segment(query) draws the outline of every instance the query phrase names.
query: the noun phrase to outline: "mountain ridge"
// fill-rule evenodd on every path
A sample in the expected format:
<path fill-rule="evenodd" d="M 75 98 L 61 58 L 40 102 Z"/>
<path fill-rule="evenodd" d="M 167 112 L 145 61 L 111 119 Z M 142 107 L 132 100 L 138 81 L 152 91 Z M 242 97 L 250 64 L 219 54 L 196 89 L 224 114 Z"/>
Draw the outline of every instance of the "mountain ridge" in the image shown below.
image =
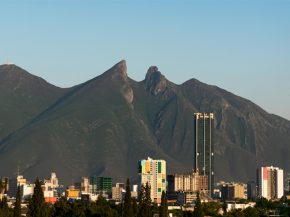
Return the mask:
<path fill-rule="evenodd" d="M 195 79 L 191 79 L 181 84 L 175 84 L 166 79 L 156 66 L 151 66 L 148 70 L 144 80 L 137 82 L 128 77 L 126 62 L 122 60 L 101 75 L 79 85 L 74 86 L 59 96 L 44 109 L 32 118 L 30 122 L 0 143 L 0 164 L 10 161 L 10 167 L 0 171 L 0 175 L 11 175 L 19 165 L 23 165 L 21 171 L 29 177 L 38 176 L 45 177 L 52 170 L 58 172 L 65 183 L 70 183 L 85 175 L 109 175 L 119 181 L 128 177 L 136 179 L 138 160 L 148 156 L 166 159 L 169 173 L 191 171 L 193 164 L 193 118 L 194 112 L 215 112 L 215 133 L 216 179 L 235 180 L 247 181 L 255 177 L 255 167 L 265 164 L 276 164 L 289 171 L 289 161 L 287 156 L 290 152 L 290 122 L 282 118 L 270 114 L 250 101 L 213 85 L 205 84 Z M 17 161 L 11 162 L 11 158 L 16 156 Z M 273 142 L 277 151 L 273 153 Z"/>

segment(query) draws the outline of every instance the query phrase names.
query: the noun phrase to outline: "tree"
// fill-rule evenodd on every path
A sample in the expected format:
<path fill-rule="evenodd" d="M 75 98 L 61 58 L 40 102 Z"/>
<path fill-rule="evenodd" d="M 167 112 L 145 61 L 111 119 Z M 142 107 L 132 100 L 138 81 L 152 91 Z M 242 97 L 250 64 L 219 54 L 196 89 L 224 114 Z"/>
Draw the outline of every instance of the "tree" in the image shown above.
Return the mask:
<path fill-rule="evenodd" d="M 159 217 L 168 217 L 168 208 L 166 195 L 164 191 L 162 193 L 161 199 L 161 203 L 159 209 Z"/>
<path fill-rule="evenodd" d="M 145 202 L 145 188 L 143 184 L 142 184 L 140 188 L 140 190 L 138 196 L 138 200 L 139 204 L 138 205 L 138 217 L 145 217 L 144 208 L 145 210 L 144 200 Z"/>
<path fill-rule="evenodd" d="M 199 192 L 197 192 L 197 197 L 196 202 L 194 208 L 193 217 L 204 217 L 204 214 L 201 203 Z"/>
<path fill-rule="evenodd" d="M 131 194 L 130 183 L 129 179 L 127 179 L 126 186 L 126 191 L 124 200 L 124 204 L 123 215 L 125 217 L 132 217 L 134 216 L 133 213 L 132 201 Z"/>
<path fill-rule="evenodd" d="M 145 199 L 144 197 L 145 201 L 144 199 L 145 205 L 145 217 L 150 217 L 152 216 L 151 212 L 152 214 L 151 209 L 151 202 L 152 204 L 151 197 L 151 188 L 148 182 L 147 182 L 145 186 Z"/>
<path fill-rule="evenodd" d="M 225 199 L 224 198 L 222 206 L 224 216 L 227 212 L 227 204 Z"/>
<path fill-rule="evenodd" d="M 20 217 L 21 215 L 21 193 L 20 186 L 17 187 L 16 201 L 14 205 L 13 217 Z"/>
<path fill-rule="evenodd" d="M 255 208 L 249 207 L 247 208 L 243 211 L 245 215 L 246 216 L 255 217 L 259 217 L 260 216 L 258 210 Z"/>
<path fill-rule="evenodd" d="M 55 217 L 64 217 L 69 216 L 71 209 L 69 202 L 63 197 L 59 199 L 54 205 L 54 212 L 52 216 Z"/>
<path fill-rule="evenodd" d="M 48 212 L 47 207 L 45 203 L 44 197 L 41 185 L 41 183 L 38 178 L 37 178 L 35 182 L 34 193 L 32 197 L 29 201 L 28 207 L 28 211 L 27 216 L 32 217 L 46 217 L 48 216 Z"/>
<path fill-rule="evenodd" d="M 7 198 L 5 197 L 3 197 L 1 202 L 0 205 L 0 216 L 6 217 L 9 216 L 9 208 L 7 202 Z"/>
<path fill-rule="evenodd" d="M 208 203 L 203 203 L 202 205 L 204 214 L 207 216 L 218 216 L 219 214 L 219 212 L 221 208 L 222 207 L 220 203 L 214 202 L 206 202 Z"/>
<path fill-rule="evenodd" d="M 138 217 L 138 206 L 137 201 L 134 197 L 132 205 L 133 209 L 133 213 L 134 217 Z"/>
<path fill-rule="evenodd" d="M 4 183 L 0 180 L 0 194 L 4 193 L 4 189 L 5 189 Z"/>
<path fill-rule="evenodd" d="M 139 202 L 138 211 L 138 217 L 151 217 L 151 189 L 148 183 L 146 183 L 145 187 L 143 184 L 141 187 L 138 198 Z"/>

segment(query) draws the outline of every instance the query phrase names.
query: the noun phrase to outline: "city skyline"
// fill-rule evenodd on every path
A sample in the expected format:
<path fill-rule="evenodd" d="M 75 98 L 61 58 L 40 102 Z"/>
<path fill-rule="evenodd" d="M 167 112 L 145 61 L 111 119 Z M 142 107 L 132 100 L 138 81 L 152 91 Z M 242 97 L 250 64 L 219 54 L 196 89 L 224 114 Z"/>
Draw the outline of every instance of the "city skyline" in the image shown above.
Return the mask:
<path fill-rule="evenodd" d="M 63 87 L 69 87 L 97 76 L 114 64 L 122 59 L 126 59 L 128 63 L 128 73 L 130 77 L 138 81 L 143 80 L 147 69 L 152 65 L 157 65 L 162 73 L 169 79 L 179 84 L 191 78 L 195 78 L 203 82 L 218 86 L 245 98 L 249 99 L 269 112 L 290 119 L 290 92 L 288 85 L 290 78 L 288 60 L 290 56 L 289 1 L 219 1 L 167 1 L 167 3 L 151 1 L 107 1 L 95 2 L 89 1 L 85 3 L 77 0 L 71 1 L 63 0 L 59 1 L 51 0 L 39 1 L 29 0 L 24 2 L 14 1 L 5 1 L 0 3 L 1 8 L 5 8 L 0 17 L 0 25 L 10 34 L 2 34 L 0 42 L 0 62 L 5 63 L 7 59 L 32 73 L 45 79 L 52 84 Z"/>

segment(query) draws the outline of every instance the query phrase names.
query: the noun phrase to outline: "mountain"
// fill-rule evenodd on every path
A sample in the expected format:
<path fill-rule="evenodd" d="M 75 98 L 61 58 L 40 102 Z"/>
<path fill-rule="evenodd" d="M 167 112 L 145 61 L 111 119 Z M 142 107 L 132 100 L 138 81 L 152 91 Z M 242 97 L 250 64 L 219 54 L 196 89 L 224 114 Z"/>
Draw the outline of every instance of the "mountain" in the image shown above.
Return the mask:
<path fill-rule="evenodd" d="M 54 86 L 48 83 L 44 80 L 40 78 L 30 74 L 26 71 L 17 66 L 12 64 L 13 65 L 0 65 L 0 100 L 1 104 L 0 109 L 0 141 L 5 137 L 17 129 L 23 126 L 34 117 L 41 112 L 47 107 L 54 101 L 66 92 L 66 89 L 62 89 Z"/>
<path fill-rule="evenodd" d="M 193 163 L 193 116 L 196 111 L 215 112 L 215 163 L 216 179 L 248 181 L 255 178 L 255 169 L 258 165 L 267 164 L 273 164 L 290 171 L 289 157 L 290 151 L 290 122 L 280 117 L 268 113 L 250 101 L 242 98 L 217 87 L 205 84 L 193 79 L 179 85 L 173 83 L 167 80 L 155 66 L 150 67 L 143 81 L 137 82 L 129 78 L 125 61 L 121 61 L 103 74 L 95 78 L 68 90 L 36 116 L 26 125 L 12 134 L 0 143 L 0 165 L 8 165 L 0 170 L 0 175 L 12 176 L 19 166 L 21 173 L 29 177 L 47 177 L 51 171 L 55 171 L 65 184 L 72 184 L 81 177 L 95 174 L 112 176 L 115 181 L 124 181 L 125 177 L 137 178 L 137 161 L 148 156 L 155 158 L 161 158 L 167 160 L 168 173 L 191 171 Z"/>

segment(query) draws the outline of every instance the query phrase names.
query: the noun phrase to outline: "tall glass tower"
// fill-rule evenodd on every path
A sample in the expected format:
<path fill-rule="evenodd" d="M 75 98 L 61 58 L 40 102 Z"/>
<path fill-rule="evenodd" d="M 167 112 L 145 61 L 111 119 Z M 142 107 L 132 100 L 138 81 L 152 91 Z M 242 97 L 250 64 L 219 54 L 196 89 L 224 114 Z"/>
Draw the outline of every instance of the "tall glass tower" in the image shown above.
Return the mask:
<path fill-rule="evenodd" d="M 194 158 L 194 171 L 200 173 L 198 174 L 204 175 L 208 177 L 208 188 L 209 196 L 212 196 L 213 192 L 214 176 L 214 113 L 195 113 L 194 126 L 195 131 Z"/>

